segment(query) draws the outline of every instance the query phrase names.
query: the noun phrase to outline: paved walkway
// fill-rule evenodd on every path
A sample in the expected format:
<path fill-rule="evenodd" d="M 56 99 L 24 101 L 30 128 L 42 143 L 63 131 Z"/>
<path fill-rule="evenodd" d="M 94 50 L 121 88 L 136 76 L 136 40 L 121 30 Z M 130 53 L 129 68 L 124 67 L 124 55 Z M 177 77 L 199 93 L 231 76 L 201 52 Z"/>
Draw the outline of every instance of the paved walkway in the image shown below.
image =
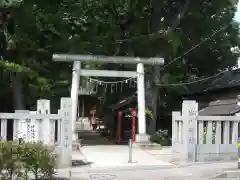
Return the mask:
<path fill-rule="evenodd" d="M 150 151 L 145 151 L 141 149 L 137 148 L 132 148 L 132 160 L 129 164 L 129 147 L 126 145 L 116 145 L 115 143 L 111 142 L 106 138 L 101 136 L 98 131 L 92 131 L 88 121 L 84 121 L 84 130 L 79 131 L 79 136 L 82 141 L 82 147 L 80 148 L 80 152 L 73 152 L 73 160 L 77 159 L 79 162 L 83 161 L 87 165 L 93 168 L 98 167 L 119 167 L 142 166 L 168 166 L 172 165 L 167 159 L 163 159 L 159 156 L 157 156 Z M 77 167 L 77 162 L 76 165 Z"/>
<path fill-rule="evenodd" d="M 164 161 L 159 158 L 156 158 L 152 155 L 148 153 L 143 150 L 137 148 L 133 148 L 132 151 L 132 163 L 128 163 L 129 159 L 129 150 L 128 146 L 112 145 L 106 145 L 102 146 L 90 146 L 82 147 L 81 151 L 82 151 L 88 162 L 92 162 L 91 167 L 108 167 L 129 166 L 137 166 L 142 165 L 146 166 L 151 165 L 160 165 L 158 166 L 167 165 L 171 165 L 171 163 Z"/>
<path fill-rule="evenodd" d="M 161 150 L 145 150 L 134 148 L 132 157 L 133 163 L 128 163 L 128 146 L 116 145 L 110 142 L 105 138 L 100 136 L 98 132 L 94 132 L 89 129 L 81 132 L 80 135 L 83 140 L 83 146 L 80 151 L 76 151 L 72 153 L 74 167 L 65 169 L 58 170 L 58 177 L 69 177 L 69 170 L 72 172 L 72 180 L 116 180 L 146 180 L 144 179 L 153 180 L 179 180 L 179 178 L 183 180 L 190 180 L 194 179 L 205 180 L 216 177 L 218 175 L 229 169 L 234 170 L 237 166 L 237 162 L 219 162 L 197 163 L 177 164 L 179 163 L 170 163 L 171 159 L 171 147 L 165 147 Z"/>
<path fill-rule="evenodd" d="M 237 166 L 237 162 L 214 162 L 202 163 L 174 164 L 170 163 L 171 157 L 171 147 L 166 147 L 161 150 L 145 150 L 134 148 L 132 157 L 133 163 L 128 163 L 128 146 L 116 145 L 110 142 L 105 138 L 101 137 L 97 132 L 89 131 L 82 131 L 80 135 L 84 140 L 83 146 L 80 151 L 73 152 L 72 156 L 76 166 L 71 168 L 72 176 L 72 180 L 106 180 L 110 179 L 123 180 L 129 179 L 130 180 L 178 180 L 179 178 L 189 180 L 196 179 L 206 180 L 212 178 L 225 171 L 231 169 L 236 169 Z M 69 169 L 58 170 L 58 177 L 69 177 Z"/>
<path fill-rule="evenodd" d="M 173 160 L 172 153 L 172 148 L 171 146 L 167 146 L 165 147 L 161 147 L 163 148 L 158 150 L 154 149 L 146 149 L 144 150 L 145 152 L 150 154 L 157 159 L 162 159 L 160 160 L 165 161 L 171 163 L 175 165 L 181 165 L 186 164 L 186 162 L 182 162 L 175 160 Z"/>
<path fill-rule="evenodd" d="M 80 149 L 82 155 L 85 159 L 85 163 L 90 165 L 92 167 L 111 167 L 128 166 L 126 167 L 133 166 L 137 166 L 142 165 L 146 166 L 151 165 L 168 165 L 166 166 L 173 165 L 167 161 L 163 160 L 159 157 L 156 157 L 152 154 L 141 149 L 137 148 L 133 148 L 132 151 L 132 163 L 129 163 L 129 147 L 126 145 L 117 145 L 111 142 L 105 138 L 101 136 L 98 132 L 96 132 L 89 130 L 84 130 L 86 131 L 81 131 L 79 134 L 80 138 L 83 139 L 83 145 Z M 78 156 L 76 153 L 73 157 L 74 160 L 74 156 Z"/>

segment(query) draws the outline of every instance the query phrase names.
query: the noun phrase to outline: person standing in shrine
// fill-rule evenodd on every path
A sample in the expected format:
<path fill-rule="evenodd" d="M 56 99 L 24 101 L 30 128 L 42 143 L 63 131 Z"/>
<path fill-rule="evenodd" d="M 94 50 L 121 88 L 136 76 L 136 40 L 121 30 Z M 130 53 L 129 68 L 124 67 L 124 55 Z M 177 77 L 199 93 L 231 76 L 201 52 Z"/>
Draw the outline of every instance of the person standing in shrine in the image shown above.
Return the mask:
<path fill-rule="evenodd" d="M 96 107 L 95 106 L 91 109 L 90 114 L 91 114 L 91 118 L 90 122 L 94 131 L 95 131 L 97 127 L 96 118 Z"/>

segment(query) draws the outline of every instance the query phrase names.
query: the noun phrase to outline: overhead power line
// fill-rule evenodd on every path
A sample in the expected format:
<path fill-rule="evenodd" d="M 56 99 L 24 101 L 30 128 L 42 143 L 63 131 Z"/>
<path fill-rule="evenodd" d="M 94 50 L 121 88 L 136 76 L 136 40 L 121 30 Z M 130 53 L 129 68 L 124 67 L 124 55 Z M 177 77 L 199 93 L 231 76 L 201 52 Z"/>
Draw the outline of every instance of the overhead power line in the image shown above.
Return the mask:
<path fill-rule="evenodd" d="M 197 80 L 186 82 L 179 83 L 169 84 L 157 84 L 157 85 L 162 87 L 173 86 L 180 86 L 193 84 L 205 81 L 216 77 L 228 71 L 222 71 L 222 72 L 215 74 L 214 75 L 203 78 Z"/>
<path fill-rule="evenodd" d="M 171 61 L 165 65 L 164 64 L 163 69 L 167 67 L 179 59 L 188 54 L 194 50 L 199 47 L 204 43 L 209 40 L 217 34 L 223 30 L 224 30 L 229 26 L 232 24 L 230 23 L 220 28 L 219 30 L 215 31 L 209 36 L 205 38 L 199 43 L 193 46 L 189 49 L 186 51 L 181 55 L 176 58 L 175 58 Z"/>

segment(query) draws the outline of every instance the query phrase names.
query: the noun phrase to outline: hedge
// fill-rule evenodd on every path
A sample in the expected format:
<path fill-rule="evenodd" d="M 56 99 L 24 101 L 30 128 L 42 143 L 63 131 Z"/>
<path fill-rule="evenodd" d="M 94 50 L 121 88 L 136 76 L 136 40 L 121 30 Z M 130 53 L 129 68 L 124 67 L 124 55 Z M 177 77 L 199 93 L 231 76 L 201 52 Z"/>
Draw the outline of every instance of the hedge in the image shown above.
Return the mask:
<path fill-rule="evenodd" d="M 44 179 L 52 179 L 55 174 L 56 160 L 56 156 L 54 152 L 54 149 L 43 145 L 42 143 L 27 143 L 19 144 L 12 142 L 6 141 L 8 142 L 0 142 L 0 180 L 24 180 L 33 179 L 37 180 Z"/>

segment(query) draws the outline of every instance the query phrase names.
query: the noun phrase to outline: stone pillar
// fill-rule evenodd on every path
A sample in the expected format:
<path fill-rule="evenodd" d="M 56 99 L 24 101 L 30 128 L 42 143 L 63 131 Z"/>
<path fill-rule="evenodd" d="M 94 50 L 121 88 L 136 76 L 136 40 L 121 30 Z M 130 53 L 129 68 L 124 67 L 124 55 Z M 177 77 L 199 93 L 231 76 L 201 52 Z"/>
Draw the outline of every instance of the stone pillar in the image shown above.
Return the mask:
<path fill-rule="evenodd" d="M 60 145 L 61 141 L 60 142 L 61 138 L 61 131 L 62 133 L 61 126 L 61 119 L 58 119 L 57 122 L 57 144 Z M 61 115 L 61 109 L 58 110 L 58 115 Z"/>
<path fill-rule="evenodd" d="M 144 142 L 148 142 L 149 140 L 149 135 L 147 135 L 146 130 L 146 124 L 145 107 L 145 94 L 144 77 L 144 66 L 142 63 L 138 63 L 137 66 L 137 90 L 138 108 L 138 133 L 136 136 L 136 142 L 139 143 Z"/>
<path fill-rule="evenodd" d="M 23 141 L 27 142 L 29 138 L 28 137 L 27 124 L 29 120 L 27 119 L 19 118 L 21 119 L 14 119 L 13 134 L 13 139 L 17 141 L 18 141 L 20 137 Z M 15 110 L 15 113 L 20 113 L 24 114 L 24 113 L 28 114 L 31 112 L 28 110 Z"/>
<path fill-rule="evenodd" d="M 42 137 L 42 142 L 46 145 L 54 145 L 54 135 L 55 135 L 53 131 L 54 124 L 54 120 L 50 120 L 49 118 L 45 118 L 43 119 L 42 119 L 39 131 L 39 137 Z M 42 99 L 41 99 L 37 101 L 37 113 L 40 114 L 50 114 L 50 100 Z"/>
<path fill-rule="evenodd" d="M 178 145 L 181 144 L 182 144 L 182 137 L 179 137 L 179 135 L 181 135 L 182 128 L 180 126 L 183 124 L 181 123 L 180 123 L 179 119 L 176 118 L 178 118 L 182 115 L 181 114 L 180 112 L 172 112 L 172 151 L 174 159 L 176 156 L 177 158 L 181 156 L 180 153 L 181 155 L 181 146 Z"/>
<path fill-rule="evenodd" d="M 70 167 L 72 164 L 72 120 L 72 102 L 71 98 L 61 98 L 61 121 L 60 119 L 61 124 L 61 128 L 60 147 L 60 164 L 61 168 L 68 167 Z"/>
<path fill-rule="evenodd" d="M 182 104 L 182 109 L 183 127 L 183 151 L 182 158 L 184 159 L 182 160 L 195 162 L 196 160 L 196 154 L 197 136 L 197 118 L 196 118 L 198 114 L 198 104 L 196 101 L 188 100 L 184 100 Z"/>
<path fill-rule="evenodd" d="M 20 127 L 20 119 L 13 119 L 13 141 L 17 141 L 18 143 L 20 131 L 19 125 Z M 15 111 L 16 113 L 16 110 Z"/>
<path fill-rule="evenodd" d="M 71 93 L 72 105 L 72 137 L 73 141 L 76 141 L 78 138 L 76 131 L 76 126 L 78 103 L 78 93 L 79 89 L 80 79 L 79 71 L 81 67 L 81 65 L 80 61 L 75 61 L 73 62 L 72 79 Z"/>
<path fill-rule="evenodd" d="M 7 119 L 1 119 L 1 140 L 7 140 Z"/>

